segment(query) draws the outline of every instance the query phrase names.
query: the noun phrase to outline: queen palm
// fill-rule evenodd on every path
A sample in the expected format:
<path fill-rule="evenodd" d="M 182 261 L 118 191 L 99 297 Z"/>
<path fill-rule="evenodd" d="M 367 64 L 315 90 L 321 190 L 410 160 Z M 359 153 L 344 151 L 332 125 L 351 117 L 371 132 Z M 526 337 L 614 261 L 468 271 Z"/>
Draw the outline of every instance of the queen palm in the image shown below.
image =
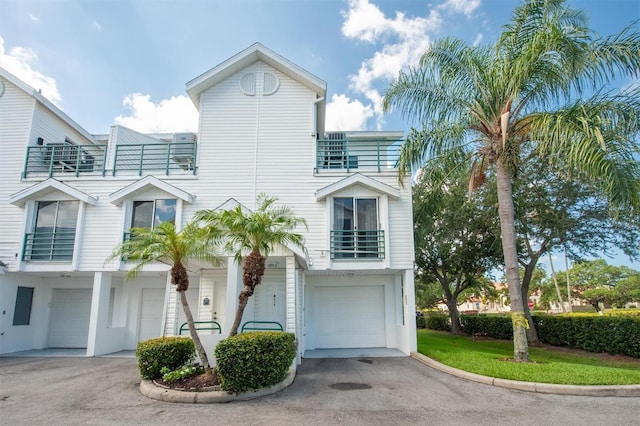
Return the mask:
<path fill-rule="evenodd" d="M 504 259 L 514 327 L 514 360 L 528 361 L 528 349 L 525 331 L 527 323 L 523 315 L 523 301 L 518 270 L 512 189 L 512 177 L 518 172 L 523 144 L 532 143 L 536 159 L 564 172 L 567 177 L 578 176 L 592 181 L 608 196 L 612 206 L 638 213 L 640 208 L 640 172 L 638 138 L 640 122 L 640 86 L 617 92 L 608 91 L 607 86 L 617 78 L 637 75 L 640 68 L 640 35 L 630 26 L 617 35 L 602 38 L 589 30 L 584 13 L 566 7 L 564 0 L 529 0 L 517 8 L 495 45 L 475 47 L 453 37 L 436 41 L 422 57 L 418 66 L 401 73 L 389 86 L 384 97 L 385 111 L 396 108 L 402 115 L 422 124 L 422 129 L 412 131 L 402 148 L 399 162 L 400 172 L 420 167 L 462 148 L 467 149 L 475 159 L 471 168 L 471 188 L 483 181 L 484 172 L 490 168 L 495 171 L 498 193 L 498 205 Z"/>
<path fill-rule="evenodd" d="M 135 277 L 145 265 L 156 262 L 161 262 L 171 265 L 170 275 L 172 284 L 176 287 L 187 322 L 190 336 L 193 341 L 197 353 L 204 367 L 206 375 L 213 376 L 215 371 L 210 367 L 207 355 L 196 331 L 192 314 L 185 293 L 189 287 L 189 278 L 187 270 L 189 259 L 193 259 L 214 264 L 218 264 L 216 240 L 213 239 L 194 223 L 188 223 L 180 232 L 176 231 L 174 222 L 163 222 L 151 229 L 143 228 L 130 228 L 131 236 L 114 249 L 112 258 L 122 257 L 135 265 L 128 273 L 126 277 Z"/>
<path fill-rule="evenodd" d="M 224 246 L 226 251 L 233 254 L 237 263 L 243 263 L 243 288 L 239 295 L 237 309 L 234 321 L 230 330 L 229 336 L 236 335 L 241 322 L 245 308 L 249 299 L 253 294 L 257 285 L 261 284 L 265 269 L 266 256 L 271 252 L 276 245 L 283 245 L 292 244 L 299 247 L 304 248 L 302 235 L 293 231 L 300 225 L 306 226 L 305 220 L 295 216 L 292 210 L 286 206 L 273 206 L 278 199 L 261 194 L 258 197 L 259 208 L 252 212 L 247 212 L 239 205 L 232 209 L 223 211 L 203 210 L 197 212 L 195 218 L 205 223 L 205 228 L 213 229 L 212 236 L 222 235 L 225 242 Z"/>

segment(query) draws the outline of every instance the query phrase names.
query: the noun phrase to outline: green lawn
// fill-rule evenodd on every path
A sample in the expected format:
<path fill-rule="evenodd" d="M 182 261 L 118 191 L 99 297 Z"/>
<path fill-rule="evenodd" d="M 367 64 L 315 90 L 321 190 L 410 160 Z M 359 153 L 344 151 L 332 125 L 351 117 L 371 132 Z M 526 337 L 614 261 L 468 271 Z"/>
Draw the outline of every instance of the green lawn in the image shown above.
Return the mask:
<path fill-rule="evenodd" d="M 513 358 L 513 346 L 511 342 L 494 340 L 479 340 L 474 342 L 470 337 L 452 335 L 448 333 L 429 330 L 418 330 L 418 352 L 449 366 L 470 372 L 492 377 L 524 381 L 561 384 L 586 385 L 611 385 L 640 384 L 640 360 L 625 361 L 598 355 L 581 355 L 562 353 L 542 348 L 530 347 L 530 357 L 533 363 L 515 363 L 507 360 Z"/>

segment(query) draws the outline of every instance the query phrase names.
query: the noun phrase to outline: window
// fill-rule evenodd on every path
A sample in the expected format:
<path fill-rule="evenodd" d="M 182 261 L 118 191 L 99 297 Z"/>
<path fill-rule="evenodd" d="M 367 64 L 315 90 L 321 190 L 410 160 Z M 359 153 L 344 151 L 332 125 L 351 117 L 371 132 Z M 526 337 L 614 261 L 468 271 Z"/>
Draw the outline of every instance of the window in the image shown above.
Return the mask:
<path fill-rule="evenodd" d="M 160 199 L 153 201 L 134 201 L 132 214 L 131 227 L 138 227 L 150 229 L 163 222 L 171 222 L 175 223 L 176 209 L 177 199 Z"/>
<path fill-rule="evenodd" d="M 335 198 L 333 205 L 333 225 L 331 233 L 331 250 L 332 258 L 384 258 L 384 237 L 383 231 L 378 229 L 378 210 L 376 198 Z"/>
<path fill-rule="evenodd" d="M 44 201 L 36 203 L 36 215 L 32 233 L 27 234 L 26 239 L 23 260 L 30 261 L 38 260 L 45 261 L 71 261 L 73 256 L 79 201 Z"/>
<path fill-rule="evenodd" d="M 34 288 L 26 287 L 22 287 L 18 286 L 17 291 L 14 314 L 13 321 L 13 325 L 30 325 L 30 318 L 33 296 Z"/>

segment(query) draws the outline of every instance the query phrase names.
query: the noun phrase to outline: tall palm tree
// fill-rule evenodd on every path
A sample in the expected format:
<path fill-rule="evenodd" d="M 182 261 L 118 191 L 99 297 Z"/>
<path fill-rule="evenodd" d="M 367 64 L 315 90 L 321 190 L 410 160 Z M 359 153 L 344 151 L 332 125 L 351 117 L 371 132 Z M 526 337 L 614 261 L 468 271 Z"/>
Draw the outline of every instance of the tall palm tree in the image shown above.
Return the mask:
<path fill-rule="evenodd" d="M 475 47 L 453 37 L 436 41 L 422 57 L 418 66 L 401 73 L 390 85 L 384 96 L 385 111 L 396 108 L 404 115 L 420 123 L 423 128 L 411 132 L 402 148 L 399 164 L 401 177 L 406 170 L 419 167 L 461 147 L 471 149 L 475 158 L 471 171 L 471 182 L 478 182 L 489 167 L 494 168 L 497 182 L 499 214 L 507 281 L 509 288 L 514 329 L 514 360 L 528 361 L 528 350 L 525 329 L 528 325 L 523 315 L 523 301 L 518 271 L 512 188 L 512 178 L 519 168 L 521 146 L 529 141 L 534 145 L 537 159 L 572 175 L 593 180 L 617 208 L 640 212 L 640 151 L 637 141 L 640 124 L 640 86 L 614 93 L 606 87 L 618 77 L 638 76 L 640 65 L 640 34 L 630 26 L 617 35 L 602 38 L 590 31 L 584 13 L 567 7 L 564 0 L 528 0 L 518 7 L 495 45 Z"/>
<path fill-rule="evenodd" d="M 175 285 L 187 320 L 190 336 L 207 375 L 211 377 L 215 374 L 209 363 L 207 355 L 196 331 L 192 314 L 185 293 L 189 287 L 189 279 L 187 268 L 189 259 L 194 259 L 218 265 L 217 248 L 215 239 L 209 238 L 209 233 L 192 222 L 187 224 L 180 232 L 176 231 L 174 222 L 163 222 L 151 229 L 143 228 L 130 228 L 131 236 L 115 248 L 111 258 L 124 258 L 135 265 L 127 274 L 128 278 L 135 277 L 145 265 L 156 262 L 161 262 L 171 265 L 170 275 L 172 284 Z"/>
<path fill-rule="evenodd" d="M 230 330 L 229 336 L 236 335 L 247 303 L 264 276 L 266 257 L 276 245 L 283 245 L 292 244 L 304 249 L 303 235 L 292 231 L 300 225 L 306 226 L 306 221 L 302 218 L 296 217 L 291 209 L 286 206 L 274 207 L 277 198 L 259 194 L 258 199 L 259 206 L 255 212 L 245 212 L 240 204 L 232 209 L 219 212 L 212 210 L 202 210 L 197 212 L 195 218 L 207 224 L 204 228 L 208 227 L 214 229 L 212 235 L 221 235 L 226 241 L 224 245 L 226 252 L 233 253 L 237 264 L 243 263 L 243 289 L 238 296 L 238 305 L 234 321 Z"/>

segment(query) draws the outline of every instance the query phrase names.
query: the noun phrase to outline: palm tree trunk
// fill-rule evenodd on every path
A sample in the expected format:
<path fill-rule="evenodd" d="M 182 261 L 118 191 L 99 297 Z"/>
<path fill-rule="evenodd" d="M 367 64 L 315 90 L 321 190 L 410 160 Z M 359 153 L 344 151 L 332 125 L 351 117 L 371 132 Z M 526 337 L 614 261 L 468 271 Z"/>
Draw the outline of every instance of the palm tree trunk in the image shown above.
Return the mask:
<path fill-rule="evenodd" d="M 260 284 L 264 275 L 266 258 L 257 250 L 253 250 L 245 258 L 243 264 L 243 289 L 240 293 L 235 318 L 230 331 L 229 336 L 233 336 L 237 334 L 238 327 L 239 327 L 249 298 L 253 295 L 256 286 Z"/>
<path fill-rule="evenodd" d="M 555 272 L 551 254 L 548 251 L 548 255 L 550 266 L 551 272 L 551 276 L 554 282 L 555 287 L 557 294 L 558 299 L 561 309 L 563 313 L 566 312 L 562 298 L 560 290 Z"/>
<path fill-rule="evenodd" d="M 534 270 L 539 256 L 536 256 L 531 258 L 529 263 L 525 267 L 521 286 L 522 298 L 524 300 L 528 299 L 530 285 Z M 528 305 L 523 303 L 524 312 L 529 326 L 526 330 L 527 339 L 529 344 L 534 345 L 539 343 L 539 338 Z"/>
<path fill-rule="evenodd" d="M 526 332 L 528 324 L 524 314 L 524 309 L 520 283 L 516 241 L 515 224 L 514 219 L 515 213 L 513 201 L 511 172 L 504 167 L 501 159 L 498 159 L 496 168 L 498 203 L 505 268 L 505 273 L 509 290 L 512 322 L 513 328 L 514 360 L 518 362 L 529 362 L 529 356 Z"/>
<path fill-rule="evenodd" d="M 191 339 L 194 343 L 195 348 L 198 355 L 203 365 L 205 372 L 207 376 L 213 377 L 214 375 L 213 369 L 210 367 L 207 355 L 196 331 L 194 322 L 193 318 L 186 296 L 185 291 L 178 291 L 180 298 L 181 304 L 186 317 Z"/>

